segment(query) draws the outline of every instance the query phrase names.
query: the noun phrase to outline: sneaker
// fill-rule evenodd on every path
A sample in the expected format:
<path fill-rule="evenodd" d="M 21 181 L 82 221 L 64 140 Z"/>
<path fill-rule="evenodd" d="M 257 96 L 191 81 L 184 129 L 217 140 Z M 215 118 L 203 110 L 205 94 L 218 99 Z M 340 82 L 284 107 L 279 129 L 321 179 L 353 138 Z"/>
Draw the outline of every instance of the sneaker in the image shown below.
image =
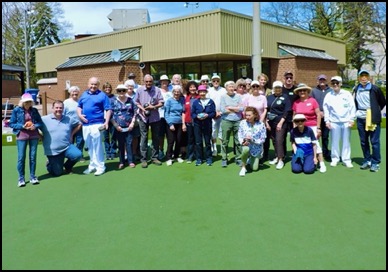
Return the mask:
<path fill-rule="evenodd" d="M 272 160 L 268 163 L 271 165 L 274 165 L 278 163 L 278 158 L 276 158 Z"/>
<path fill-rule="evenodd" d="M 364 162 L 360 167 L 361 170 L 365 170 L 371 167 L 371 162 Z"/>
<path fill-rule="evenodd" d="M 379 168 L 379 165 L 377 164 L 372 164 L 370 170 L 372 172 L 378 172 Z"/>
<path fill-rule="evenodd" d="M 327 169 L 324 163 L 323 163 L 321 164 L 320 165 L 319 171 L 322 173 L 325 173 Z"/>
<path fill-rule="evenodd" d="M 84 174 L 90 174 L 96 170 L 97 169 L 91 169 L 87 168 L 83 173 Z"/>
<path fill-rule="evenodd" d="M 246 172 L 246 169 L 245 168 L 241 168 L 240 173 L 239 171 L 239 176 L 243 176 L 241 177 L 245 176 Z"/>
<path fill-rule="evenodd" d="M 238 159 L 235 161 L 237 165 L 241 167 L 242 166 L 242 162 L 241 159 Z"/>
<path fill-rule="evenodd" d="M 34 185 L 39 184 L 39 180 L 35 177 L 31 179 L 30 182 L 30 183 Z"/>
<path fill-rule="evenodd" d="M 354 167 L 352 163 L 350 162 L 345 162 L 344 165 L 345 166 L 348 168 L 353 168 Z"/>
<path fill-rule="evenodd" d="M 212 155 L 214 157 L 216 157 L 218 154 L 217 150 L 213 150 Z"/>
<path fill-rule="evenodd" d="M 135 163 L 131 163 L 128 165 L 132 168 L 135 168 L 136 167 Z"/>
<path fill-rule="evenodd" d="M 222 160 L 221 165 L 223 167 L 227 167 L 227 160 Z"/>
<path fill-rule="evenodd" d="M 283 168 L 284 166 L 284 162 L 282 161 L 278 161 L 277 166 L 276 164 L 276 169 L 279 170 Z"/>
<path fill-rule="evenodd" d="M 187 164 L 191 164 L 192 162 L 192 160 L 187 160 L 186 162 Z"/>
<path fill-rule="evenodd" d="M 18 183 L 18 187 L 24 187 L 26 185 L 24 180 L 19 180 Z"/>
<path fill-rule="evenodd" d="M 103 170 L 97 170 L 94 174 L 95 176 L 99 176 L 105 173 L 105 171 Z"/>
<path fill-rule="evenodd" d="M 85 158 L 82 157 L 79 162 L 82 163 L 84 163 L 86 161 Z"/>
<path fill-rule="evenodd" d="M 118 167 L 118 169 L 123 169 L 124 168 L 124 164 L 122 164 L 120 163 Z"/>
<path fill-rule="evenodd" d="M 151 162 L 153 162 L 153 164 L 155 164 L 159 166 L 162 165 L 162 162 L 157 159 L 155 159 Z"/>
<path fill-rule="evenodd" d="M 172 161 L 171 159 L 170 159 L 166 161 L 166 165 L 169 166 L 171 166 L 173 162 Z"/>
<path fill-rule="evenodd" d="M 212 166 L 212 161 L 210 160 L 207 161 L 207 166 Z"/>
<path fill-rule="evenodd" d="M 148 167 L 148 163 L 145 161 L 144 160 L 141 164 L 142 169 L 143 168 L 147 168 Z"/>
<path fill-rule="evenodd" d="M 336 167 L 338 163 L 337 161 L 332 161 L 330 164 L 331 167 Z"/>
<path fill-rule="evenodd" d="M 199 166 L 203 163 L 202 162 L 201 160 L 197 160 L 195 165 L 198 166 Z"/>
<path fill-rule="evenodd" d="M 185 161 L 181 158 L 179 158 L 177 159 L 178 163 L 183 163 Z"/>

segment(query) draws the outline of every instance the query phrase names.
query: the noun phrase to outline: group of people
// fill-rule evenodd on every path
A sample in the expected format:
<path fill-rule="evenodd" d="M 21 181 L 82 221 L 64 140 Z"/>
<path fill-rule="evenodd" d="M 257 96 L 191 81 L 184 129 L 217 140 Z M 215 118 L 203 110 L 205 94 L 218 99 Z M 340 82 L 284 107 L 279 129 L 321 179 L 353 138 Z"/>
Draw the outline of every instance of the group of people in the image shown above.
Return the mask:
<path fill-rule="evenodd" d="M 210 167 L 218 153 L 217 141 L 219 142 L 221 157 L 221 167 L 228 167 L 232 147 L 235 163 L 240 167 L 239 176 L 246 176 L 248 166 L 255 171 L 268 159 L 270 142 L 274 145 L 275 157 L 268 162 L 279 170 L 283 168 L 287 154 L 287 136 L 289 132 L 292 150 L 291 168 L 294 173 L 314 173 L 317 167 L 322 174 L 326 171 L 325 158 L 333 168 L 341 162 L 348 168 L 352 168 L 350 139 L 351 129 L 356 122 L 364 158 L 361 168 L 377 172 L 381 161 L 380 140 L 381 111 L 385 105 L 385 98 L 380 88 L 370 82 L 370 73 L 363 69 L 359 74 L 359 82 L 352 92 L 341 89 L 343 79 L 338 76 L 331 77 L 329 87 L 327 75 L 318 75 L 316 87 L 312 88 L 302 83 L 295 87 L 292 71 L 284 72 L 284 81 L 276 81 L 268 88 L 268 77 L 263 73 L 255 80 L 226 81 L 222 88 L 220 76 L 214 75 L 210 78 L 206 75 L 202 76 L 199 84 L 193 80 L 184 82 L 179 75 L 174 75 L 172 83 L 166 75 L 160 77 L 160 87 L 155 86 L 153 77 L 148 74 L 144 76 L 143 85 L 137 85 L 132 74 L 124 84 L 119 84 L 114 91 L 110 83 L 105 83 L 100 91 L 100 80 L 94 76 L 88 80 L 88 89 L 81 94 L 78 86 L 72 86 L 69 90 L 69 99 L 53 101 L 52 113 L 42 117 L 32 104 L 33 100 L 30 94 L 23 94 L 19 106 L 14 109 L 9 123 L 17 138 L 18 159 L 17 168 L 19 174 L 18 187 L 26 185 L 25 171 L 26 149 L 29 144 L 30 184 L 39 184 L 36 174 L 36 156 L 38 141 L 42 137 L 48 172 L 54 176 L 71 173 L 74 165 L 83 158 L 83 148 L 89 152 L 89 166 L 83 173 L 99 176 L 105 173 L 105 160 L 114 159 L 118 150 L 119 163 L 117 169 L 122 169 L 127 165 L 132 168 L 136 167 L 136 155 L 139 159 L 142 168 L 147 168 L 149 163 L 148 155 L 151 148 L 150 162 L 160 166 L 165 155 L 167 166 L 172 166 L 174 161 L 181 163 L 185 160 L 198 166 L 205 162 Z M 164 138 L 168 144 L 164 156 Z M 147 142 L 151 131 L 151 145 Z M 228 145 L 233 136 L 233 146 Z M 329 150 L 329 136 L 331 145 Z"/>

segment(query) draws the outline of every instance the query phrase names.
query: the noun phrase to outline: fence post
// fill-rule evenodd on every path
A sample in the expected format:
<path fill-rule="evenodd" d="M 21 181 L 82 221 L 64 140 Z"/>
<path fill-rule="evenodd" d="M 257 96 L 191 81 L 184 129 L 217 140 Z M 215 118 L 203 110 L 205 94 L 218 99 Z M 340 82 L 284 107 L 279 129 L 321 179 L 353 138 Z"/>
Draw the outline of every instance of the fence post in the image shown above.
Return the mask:
<path fill-rule="evenodd" d="M 43 90 L 40 94 L 41 103 L 42 107 L 42 113 L 43 115 L 47 115 L 47 93 L 44 91 Z"/>

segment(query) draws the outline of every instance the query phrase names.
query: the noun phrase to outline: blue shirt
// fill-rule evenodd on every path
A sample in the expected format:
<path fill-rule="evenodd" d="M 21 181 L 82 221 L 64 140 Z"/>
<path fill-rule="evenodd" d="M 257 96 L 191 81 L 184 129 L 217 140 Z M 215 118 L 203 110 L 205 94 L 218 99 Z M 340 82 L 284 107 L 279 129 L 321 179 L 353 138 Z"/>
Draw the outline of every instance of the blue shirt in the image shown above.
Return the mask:
<path fill-rule="evenodd" d="M 291 142 L 295 142 L 296 145 L 298 149 L 300 148 L 304 151 L 304 155 L 306 156 L 312 154 L 313 154 L 313 144 L 316 144 L 317 140 L 312 129 L 309 127 L 305 126 L 303 132 L 300 132 L 298 128 L 296 127 L 291 130 Z"/>
<path fill-rule="evenodd" d="M 78 107 L 82 109 L 82 113 L 89 122 L 82 125 L 86 126 L 96 124 L 104 124 L 104 112 L 111 109 L 109 97 L 105 93 L 100 90 L 95 91 L 93 94 L 90 90 L 86 90 L 81 96 L 78 103 Z"/>
<path fill-rule="evenodd" d="M 185 100 L 184 102 L 184 97 L 180 97 L 177 101 L 175 98 L 171 98 L 166 101 L 164 107 L 165 113 L 164 111 L 164 116 L 167 123 L 170 126 L 174 124 L 182 124 L 182 115 L 185 111 L 184 106 Z"/>

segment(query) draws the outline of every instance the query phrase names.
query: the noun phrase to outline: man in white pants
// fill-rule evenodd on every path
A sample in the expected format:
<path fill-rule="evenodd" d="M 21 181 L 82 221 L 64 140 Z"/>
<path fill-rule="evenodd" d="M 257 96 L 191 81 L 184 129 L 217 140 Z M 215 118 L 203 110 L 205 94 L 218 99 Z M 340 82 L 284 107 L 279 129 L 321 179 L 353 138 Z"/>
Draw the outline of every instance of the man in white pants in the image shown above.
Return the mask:
<path fill-rule="evenodd" d="M 225 88 L 220 86 L 221 80 L 219 76 L 215 75 L 211 77 L 213 87 L 210 87 L 208 92 L 207 97 L 208 98 L 212 99 L 215 103 L 216 107 L 216 114 L 214 118 L 212 120 L 212 155 L 216 157 L 218 153 L 217 148 L 217 137 L 221 142 L 222 137 L 221 124 L 221 109 L 220 104 L 221 100 L 221 96 L 227 93 Z"/>
<path fill-rule="evenodd" d="M 351 161 L 351 145 L 350 140 L 351 132 L 351 128 L 354 124 L 354 121 L 356 117 L 356 112 L 354 99 L 350 92 L 341 89 L 342 83 L 342 78 L 339 76 L 335 76 L 331 78 L 332 91 L 326 94 L 323 102 L 324 118 L 326 126 L 330 129 L 331 139 L 331 161 L 330 166 L 336 167 L 341 158 L 344 165 L 349 168 L 353 168 L 353 165 Z M 342 150 L 340 150 L 340 143 L 342 139 Z"/>

